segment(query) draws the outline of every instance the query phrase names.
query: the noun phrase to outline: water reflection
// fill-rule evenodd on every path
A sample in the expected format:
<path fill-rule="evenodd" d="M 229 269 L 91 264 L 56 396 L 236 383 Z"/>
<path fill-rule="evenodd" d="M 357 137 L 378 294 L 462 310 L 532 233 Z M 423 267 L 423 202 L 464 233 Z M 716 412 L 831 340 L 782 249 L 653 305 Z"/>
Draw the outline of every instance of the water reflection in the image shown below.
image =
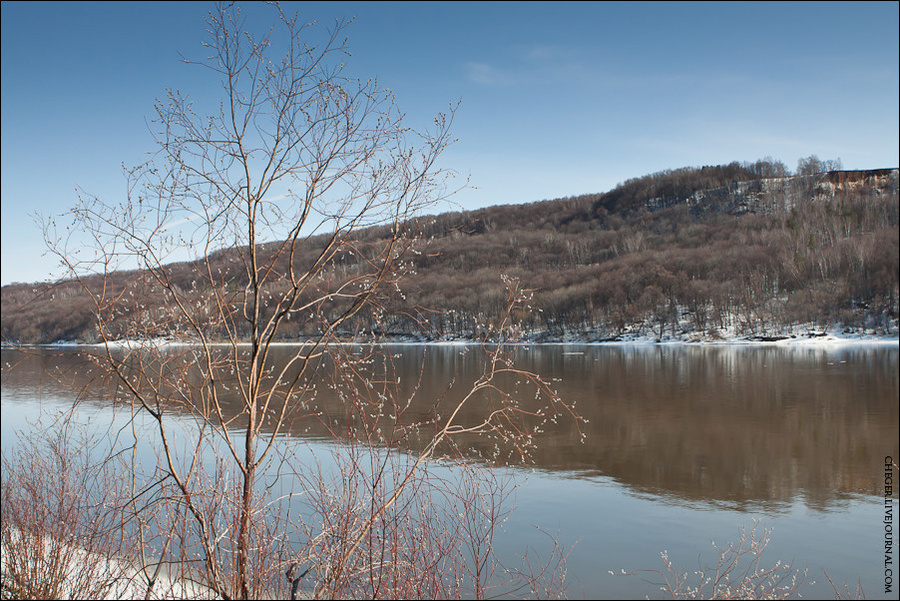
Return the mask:
<path fill-rule="evenodd" d="M 558 381 L 557 389 L 589 422 L 581 427 L 587 436 L 583 443 L 574 422 L 564 420 L 541 435 L 533 460 L 539 469 L 575 477 L 608 476 L 636 494 L 677 503 L 707 503 L 739 509 L 762 507 L 773 512 L 799 498 L 810 508 L 825 510 L 842 503 L 851 495 L 878 495 L 883 482 L 880 470 L 885 455 L 898 456 L 898 347 L 858 347 L 835 350 L 799 348 L 645 346 L 639 347 L 565 346 L 529 346 L 518 350 L 518 365 Z M 428 416 L 438 398 L 442 407 L 451 405 L 483 371 L 483 358 L 477 347 L 399 345 L 388 347 L 392 377 L 398 378 L 397 395 L 415 397 L 406 419 L 413 421 Z M 2 372 L 5 432 L 18 415 L 9 407 L 37 402 L 65 403 L 78 388 L 90 391 L 85 398 L 91 403 L 105 403 L 112 392 L 89 384 L 99 382 L 98 373 L 72 353 L 27 355 L 4 349 Z M 320 419 L 296 418 L 287 436 L 327 438 L 330 433 Z M 340 401 L 325 387 L 319 387 L 315 401 L 332 422 L 341 420 Z M 494 442 L 474 437 L 459 446 L 488 454 Z M 273 361 L 286 361 L 296 350 L 288 346 L 279 348 Z M 47 374 L 61 372 L 71 381 L 65 386 Z M 476 408 L 462 420 L 476 420 Z"/>
<path fill-rule="evenodd" d="M 539 464 L 610 475 L 637 491 L 671 495 L 690 500 L 720 501 L 735 505 L 783 503 L 799 495 L 811 507 L 822 507 L 852 493 L 878 494 L 880 483 L 878 465 L 886 454 L 898 453 L 898 351 L 872 348 L 841 351 L 745 347 L 660 347 L 633 349 L 584 348 L 583 355 L 564 355 L 535 348 L 535 361 L 551 362 L 553 373 L 562 379 L 561 392 L 579 399 L 580 411 L 591 420 L 590 443 L 581 449 L 563 439 L 544 446 Z"/>

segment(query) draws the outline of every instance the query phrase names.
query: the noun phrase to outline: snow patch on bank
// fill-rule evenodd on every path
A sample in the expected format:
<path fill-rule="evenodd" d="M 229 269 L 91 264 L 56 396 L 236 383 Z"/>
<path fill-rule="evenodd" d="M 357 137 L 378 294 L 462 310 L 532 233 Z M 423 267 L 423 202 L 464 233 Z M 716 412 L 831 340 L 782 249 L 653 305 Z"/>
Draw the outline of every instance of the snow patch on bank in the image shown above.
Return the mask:
<path fill-rule="evenodd" d="M 55 577 L 59 579 L 59 587 L 54 591 L 62 598 L 145 599 L 213 599 L 217 597 L 211 589 L 197 582 L 172 576 L 164 565 L 153 565 L 141 568 L 126 559 L 110 557 L 56 541 L 45 535 L 29 534 L 24 536 L 17 530 L 11 529 L 3 535 L 3 543 L 0 547 L 0 570 L 3 574 L 4 599 L 8 593 L 41 594 L 41 590 L 31 590 L 30 584 L 38 589 L 40 583 L 51 581 Z M 11 552 L 25 552 L 29 557 L 10 557 Z"/>

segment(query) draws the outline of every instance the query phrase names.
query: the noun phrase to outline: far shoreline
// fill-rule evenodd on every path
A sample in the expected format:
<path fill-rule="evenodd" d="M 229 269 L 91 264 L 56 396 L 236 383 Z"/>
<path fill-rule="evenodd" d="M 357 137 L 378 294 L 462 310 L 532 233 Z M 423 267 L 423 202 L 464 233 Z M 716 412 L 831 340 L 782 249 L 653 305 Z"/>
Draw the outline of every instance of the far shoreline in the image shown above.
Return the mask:
<path fill-rule="evenodd" d="M 636 347 L 735 347 L 786 348 L 819 348 L 826 349 L 859 346 L 869 346 L 900 347 L 900 334 L 887 335 L 830 333 L 825 332 L 802 335 L 770 336 L 755 336 L 728 338 L 660 338 L 644 336 L 624 336 L 600 339 L 576 335 L 566 336 L 561 339 L 523 337 L 519 339 L 502 341 L 505 344 L 519 347 L 542 346 Z M 89 343 L 78 341 L 60 341 L 49 343 L 12 344 L 2 342 L 2 350 L 37 349 L 127 349 L 202 346 L 201 342 L 194 340 L 180 340 L 162 337 L 148 340 L 117 340 L 104 343 Z M 495 346 L 499 343 L 496 339 L 453 338 L 439 339 L 419 338 L 412 336 L 386 336 L 377 338 L 340 339 L 323 344 L 327 346 L 338 345 L 407 346 Z M 310 339 L 272 341 L 271 346 L 299 346 L 316 344 L 316 340 Z M 207 342 L 209 347 L 231 347 L 231 342 Z M 237 346 L 250 345 L 249 341 L 238 341 Z"/>

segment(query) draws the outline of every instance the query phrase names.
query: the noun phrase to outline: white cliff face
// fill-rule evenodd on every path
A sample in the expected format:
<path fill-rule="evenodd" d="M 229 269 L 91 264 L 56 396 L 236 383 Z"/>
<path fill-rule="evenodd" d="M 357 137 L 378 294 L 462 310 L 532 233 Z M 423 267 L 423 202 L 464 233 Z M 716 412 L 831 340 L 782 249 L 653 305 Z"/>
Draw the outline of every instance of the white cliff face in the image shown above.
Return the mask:
<path fill-rule="evenodd" d="M 840 171 L 804 176 L 763 179 L 734 183 L 724 187 L 697 191 L 686 198 L 674 196 L 653 198 L 646 201 L 644 206 L 652 212 L 681 204 L 685 204 L 696 214 L 712 211 L 734 215 L 749 213 L 767 215 L 789 210 L 804 202 L 829 200 L 843 192 L 856 194 L 869 190 L 870 195 L 896 194 L 900 180 L 900 169 L 885 169 L 868 171 Z"/>

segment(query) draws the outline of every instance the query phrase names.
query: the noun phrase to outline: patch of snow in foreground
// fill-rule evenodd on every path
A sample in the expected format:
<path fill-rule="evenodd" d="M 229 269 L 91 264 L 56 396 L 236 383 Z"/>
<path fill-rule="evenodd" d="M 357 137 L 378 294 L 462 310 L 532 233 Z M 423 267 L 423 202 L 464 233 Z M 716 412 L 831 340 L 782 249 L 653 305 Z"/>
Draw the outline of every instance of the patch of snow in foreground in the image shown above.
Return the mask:
<path fill-rule="evenodd" d="M 42 536 L 43 557 L 24 559 L 20 557 L 11 560 L 15 567 L 8 565 L 10 559 L 6 544 L 0 545 L 0 570 L 3 574 L 4 597 L 11 592 L 12 587 L 10 571 L 26 572 L 26 576 L 41 580 L 52 570 L 64 577 L 58 594 L 60 598 L 81 598 L 87 596 L 98 596 L 105 599 L 209 599 L 217 598 L 213 591 L 198 582 L 170 577 L 164 567 L 155 574 L 157 566 L 139 567 L 124 559 L 117 559 L 54 542 L 48 536 Z M 22 541 L 19 531 L 4 532 L 4 544 L 8 535 L 14 550 L 19 551 L 23 549 L 31 555 L 37 547 L 30 541 Z M 63 557 L 68 565 L 55 565 Z M 154 576 L 153 586 L 148 591 L 149 583 Z M 32 561 L 37 565 L 27 565 Z M 29 537 L 41 536 L 33 534 Z"/>

